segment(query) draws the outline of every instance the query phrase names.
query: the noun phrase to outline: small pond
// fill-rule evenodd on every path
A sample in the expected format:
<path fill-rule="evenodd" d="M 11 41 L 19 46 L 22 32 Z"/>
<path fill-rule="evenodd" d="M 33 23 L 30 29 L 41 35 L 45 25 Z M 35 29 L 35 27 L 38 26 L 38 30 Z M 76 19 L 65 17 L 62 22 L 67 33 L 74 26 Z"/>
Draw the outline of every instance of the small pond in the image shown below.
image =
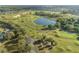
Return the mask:
<path fill-rule="evenodd" d="M 48 26 L 46 25 L 52 24 L 52 25 L 56 24 L 56 23 L 55 19 L 51 19 L 51 20 L 47 18 L 40 18 L 34 21 L 36 24 L 43 25 Z"/>

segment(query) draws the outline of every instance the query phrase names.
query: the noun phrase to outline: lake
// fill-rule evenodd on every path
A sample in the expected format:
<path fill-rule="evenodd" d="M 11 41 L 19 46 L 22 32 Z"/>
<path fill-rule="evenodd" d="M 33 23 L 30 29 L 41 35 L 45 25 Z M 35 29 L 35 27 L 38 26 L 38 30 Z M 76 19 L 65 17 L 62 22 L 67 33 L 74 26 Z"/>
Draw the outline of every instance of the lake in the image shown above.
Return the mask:
<path fill-rule="evenodd" d="M 47 18 L 39 18 L 33 22 L 35 22 L 37 24 L 46 26 L 51 24 L 52 25 L 56 24 L 56 23 L 55 19 L 51 19 L 51 20 Z"/>

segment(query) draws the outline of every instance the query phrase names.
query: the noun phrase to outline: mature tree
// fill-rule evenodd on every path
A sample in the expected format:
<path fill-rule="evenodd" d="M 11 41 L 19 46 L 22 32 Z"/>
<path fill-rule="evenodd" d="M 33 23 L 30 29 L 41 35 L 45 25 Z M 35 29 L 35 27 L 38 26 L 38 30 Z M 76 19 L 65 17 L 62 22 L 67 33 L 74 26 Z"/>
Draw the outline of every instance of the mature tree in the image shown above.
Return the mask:
<path fill-rule="evenodd" d="M 48 25 L 48 29 L 52 30 L 53 28 L 54 30 L 54 25 L 50 24 Z"/>

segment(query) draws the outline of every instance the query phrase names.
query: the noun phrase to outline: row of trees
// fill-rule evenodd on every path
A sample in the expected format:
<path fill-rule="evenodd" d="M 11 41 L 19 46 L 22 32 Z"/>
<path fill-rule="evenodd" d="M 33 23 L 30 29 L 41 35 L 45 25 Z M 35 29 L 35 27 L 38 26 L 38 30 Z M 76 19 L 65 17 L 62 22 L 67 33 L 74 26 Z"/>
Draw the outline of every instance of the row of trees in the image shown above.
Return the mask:
<path fill-rule="evenodd" d="M 43 16 L 52 17 L 59 17 L 61 15 L 59 14 L 47 12 L 39 11 L 40 12 L 35 12 L 35 15 Z"/>
<path fill-rule="evenodd" d="M 74 32 L 79 33 L 79 19 L 69 18 L 71 19 L 59 18 L 58 17 L 56 27 L 62 30 L 65 30 L 69 32 Z"/>
<path fill-rule="evenodd" d="M 69 18 L 71 19 L 63 18 L 59 18 L 56 20 L 56 24 L 55 25 L 49 24 L 48 27 L 49 30 L 59 29 L 62 30 L 75 33 L 79 33 L 79 19 Z"/>

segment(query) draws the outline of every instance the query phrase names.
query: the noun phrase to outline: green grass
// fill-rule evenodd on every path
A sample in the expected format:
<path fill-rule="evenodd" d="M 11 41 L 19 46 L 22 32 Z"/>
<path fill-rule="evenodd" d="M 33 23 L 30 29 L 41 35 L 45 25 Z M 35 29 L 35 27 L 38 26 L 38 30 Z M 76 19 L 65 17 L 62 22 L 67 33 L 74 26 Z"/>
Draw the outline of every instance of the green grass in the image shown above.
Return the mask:
<path fill-rule="evenodd" d="M 20 29 L 21 27 L 30 38 L 30 36 L 34 39 L 40 39 L 42 35 L 43 34 L 47 36 L 47 37 L 51 37 L 53 39 L 57 42 L 57 46 L 55 47 L 51 50 L 49 51 L 52 52 L 57 52 L 55 53 L 60 52 L 79 52 L 79 41 L 77 41 L 76 37 L 77 39 L 77 35 L 75 34 L 71 34 L 67 32 L 63 31 L 55 30 L 43 30 L 41 31 L 42 28 L 45 28 L 41 26 L 34 23 L 34 20 L 38 19 L 40 16 L 38 16 L 31 14 L 23 14 L 25 15 L 21 14 L 24 12 L 19 12 L 21 13 L 12 14 L 0 15 L 1 17 L 0 16 L 0 21 L 9 22 L 7 23 L 12 23 L 12 24 L 20 26 Z M 18 15 L 18 14 L 22 16 L 15 18 L 13 17 L 17 15 Z"/>
<path fill-rule="evenodd" d="M 76 33 L 70 33 L 63 31 L 59 31 L 58 33 L 61 38 L 70 39 L 76 39 L 77 37 Z"/>

